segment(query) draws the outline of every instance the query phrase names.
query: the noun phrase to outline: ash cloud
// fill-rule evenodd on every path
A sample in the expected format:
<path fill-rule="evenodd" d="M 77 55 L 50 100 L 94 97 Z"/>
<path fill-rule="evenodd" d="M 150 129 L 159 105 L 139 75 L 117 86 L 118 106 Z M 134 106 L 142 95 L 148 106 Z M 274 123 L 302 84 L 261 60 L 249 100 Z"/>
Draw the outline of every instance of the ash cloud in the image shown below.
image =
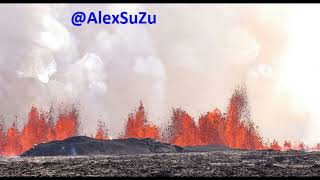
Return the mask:
<path fill-rule="evenodd" d="M 276 97 L 272 94 L 273 80 L 280 54 L 285 46 L 286 36 L 282 29 L 281 20 L 286 19 L 283 6 L 251 5 L 153 5 L 139 4 L 121 5 L 117 4 L 105 5 L 100 4 L 44 5 L 0 5 L 0 21 L 3 22 L 0 35 L 0 103 L 1 113 L 7 115 L 6 124 L 10 124 L 17 114 L 22 125 L 32 104 L 46 110 L 51 104 L 58 104 L 62 102 L 81 104 L 80 115 L 83 134 L 94 134 L 98 119 L 105 121 L 111 136 L 115 137 L 117 133 L 122 131 L 127 114 L 137 106 L 140 100 L 144 101 L 150 122 L 162 125 L 168 122 L 171 108 L 179 106 L 185 109 L 197 118 L 201 114 L 217 107 L 225 111 L 228 101 L 234 87 L 243 82 L 247 83 L 253 121 L 260 127 L 262 135 L 269 138 L 301 140 L 308 129 L 307 115 L 297 115 L 288 105 L 288 97 Z M 70 18 L 75 11 L 100 11 L 110 12 L 146 10 L 157 15 L 157 25 L 134 25 L 130 26 L 116 25 L 89 25 L 78 27 L 71 26 Z M 270 17 L 267 12 L 272 9 L 275 18 Z"/>

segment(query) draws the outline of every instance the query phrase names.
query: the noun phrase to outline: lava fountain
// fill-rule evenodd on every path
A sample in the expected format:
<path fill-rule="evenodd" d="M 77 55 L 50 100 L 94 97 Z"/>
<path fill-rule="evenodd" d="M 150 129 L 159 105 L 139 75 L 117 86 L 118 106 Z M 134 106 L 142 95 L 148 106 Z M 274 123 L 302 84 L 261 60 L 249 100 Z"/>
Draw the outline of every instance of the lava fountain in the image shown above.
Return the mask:
<path fill-rule="evenodd" d="M 217 107 L 212 111 L 200 115 L 197 123 L 188 113 L 181 108 L 173 108 L 171 118 L 169 122 L 169 127 L 160 136 L 160 128 L 148 122 L 144 106 L 141 101 L 137 109 L 133 112 L 129 114 L 125 125 L 124 132 L 118 138 L 150 138 L 180 146 L 217 145 L 223 145 L 234 149 L 253 150 L 269 149 L 278 150 L 320 150 L 320 144 L 314 147 L 310 148 L 306 146 L 301 142 L 293 144 L 289 141 L 285 141 L 282 147 L 275 139 L 270 143 L 263 142 L 262 137 L 260 136 L 256 126 L 250 117 L 250 113 L 248 106 L 247 92 L 245 86 L 240 86 L 234 90 L 229 102 L 225 116 L 221 112 Z M 79 124 L 78 120 L 79 112 L 75 105 L 70 108 L 62 108 L 59 112 L 58 118 L 54 121 L 52 108 L 47 112 L 40 112 L 36 107 L 32 107 L 28 115 L 27 122 L 20 132 L 17 126 L 17 117 L 12 126 L 5 131 L 3 122 L 0 122 L 0 155 L 5 156 L 17 155 L 28 150 L 37 144 L 58 140 L 62 140 L 74 136 L 79 135 Z M 95 138 L 103 140 L 109 140 L 107 129 L 104 122 L 98 121 Z"/>
<path fill-rule="evenodd" d="M 148 124 L 144 107 L 141 101 L 140 104 L 138 108 L 134 113 L 130 113 L 126 124 L 125 131 L 123 138 L 146 138 L 159 139 L 160 137 L 160 132 L 158 127 L 157 126 Z"/>
<path fill-rule="evenodd" d="M 3 128 L 3 124 L 1 124 L 0 137 L 1 137 L 0 144 L 1 146 L 0 151 L 0 155 L 17 155 L 31 148 L 35 145 L 41 143 L 49 142 L 55 140 L 62 140 L 67 138 L 78 134 L 78 108 L 72 107 L 70 111 L 63 110 L 59 114 L 59 116 L 55 124 L 53 123 L 52 116 L 52 108 L 47 112 L 40 113 L 36 107 L 32 107 L 29 113 L 27 122 L 20 133 L 19 129 L 16 127 L 17 121 L 16 119 L 13 124 L 10 128 L 9 127 L 5 135 Z"/>

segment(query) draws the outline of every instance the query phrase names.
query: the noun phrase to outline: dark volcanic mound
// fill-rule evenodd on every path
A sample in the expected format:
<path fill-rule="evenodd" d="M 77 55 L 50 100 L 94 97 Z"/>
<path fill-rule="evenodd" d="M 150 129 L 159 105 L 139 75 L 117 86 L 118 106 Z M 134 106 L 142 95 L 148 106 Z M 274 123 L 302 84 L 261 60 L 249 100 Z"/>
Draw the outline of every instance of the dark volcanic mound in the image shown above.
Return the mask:
<path fill-rule="evenodd" d="M 145 139 L 139 139 L 133 138 L 125 139 L 103 140 L 99 140 L 92 138 L 84 136 L 76 136 L 60 141 L 54 141 L 52 142 L 39 144 L 27 151 L 21 154 L 20 156 L 55 156 L 94 155 L 134 154 L 158 153 L 162 153 L 185 152 L 184 148 L 179 146 L 161 143 L 155 140 L 147 138 Z"/>

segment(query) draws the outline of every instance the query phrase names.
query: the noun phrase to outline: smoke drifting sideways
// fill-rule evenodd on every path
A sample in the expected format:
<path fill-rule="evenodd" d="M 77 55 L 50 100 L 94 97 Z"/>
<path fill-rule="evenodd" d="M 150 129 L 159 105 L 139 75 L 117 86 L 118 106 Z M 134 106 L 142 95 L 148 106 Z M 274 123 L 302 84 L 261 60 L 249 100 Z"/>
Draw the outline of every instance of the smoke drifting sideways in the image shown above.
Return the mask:
<path fill-rule="evenodd" d="M 28 5 L 9 4 L 0 6 L 0 20 L 2 24 L 0 31 L 0 113 L 4 114 L 5 124 L 10 126 L 16 114 L 20 120 L 17 122 L 22 125 L 32 105 L 46 110 L 51 105 L 58 106 L 63 102 L 80 104 L 80 128 L 83 134 L 94 134 L 99 119 L 105 122 L 111 136 L 115 136 L 123 130 L 128 113 L 132 111 L 141 99 L 144 103 L 148 114 L 149 121 L 158 125 L 165 125 L 169 120 L 171 107 L 181 107 L 195 117 L 216 107 L 225 108 L 235 86 L 243 82 L 247 84 L 252 117 L 264 137 L 281 140 L 289 139 L 301 141 L 311 129 L 307 112 L 302 115 L 289 106 L 291 97 L 273 94 L 273 88 L 281 53 L 286 45 L 286 34 L 283 30 L 282 22 L 286 19 L 286 7 L 266 5 L 187 5 L 107 4 L 74 4 L 70 5 L 62 4 L 55 5 L 39 4 Z M 157 14 L 157 25 L 88 25 L 75 28 L 70 21 L 72 14 L 77 11 L 91 12 L 100 10 L 112 13 L 121 11 L 138 12 L 142 10 Z"/>

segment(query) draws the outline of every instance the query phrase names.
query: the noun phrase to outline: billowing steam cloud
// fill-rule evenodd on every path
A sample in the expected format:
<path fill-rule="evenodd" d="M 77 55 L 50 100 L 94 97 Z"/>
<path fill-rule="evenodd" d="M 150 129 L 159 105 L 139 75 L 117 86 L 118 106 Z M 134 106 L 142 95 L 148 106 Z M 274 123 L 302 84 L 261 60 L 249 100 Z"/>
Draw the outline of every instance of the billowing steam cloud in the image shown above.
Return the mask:
<path fill-rule="evenodd" d="M 308 116 L 298 114 L 288 106 L 290 97 L 279 97 L 272 92 L 279 59 L 287 38 L 281 23 L 285 16 L 284 6 L 224 5 L 145 5 L 132 4 L 128 5 L 97 5 L 93 4 L 79 5 L 0 5 L 0 19 L 2 23 L 0 31 L 0 112 L 6 116 L 6 124 L 11 123 L 16 114 L 20 119 L 24 119 L 31 106 L 35 105 L 45 109 L 51 104 L 57 105 L 62 102 L 81 104 L 80 114 L 83 133 L 90 134 L 94 132 L 99 119 L 105 122 L 112 137 L 121 131 L 127 114 L 137 106 L 140 100 L 144 102 L 151 122 L 161 125 L 168 121 L 171 108 L 179 106 L 185 109 L 195 117 L 216 107 L 225 109 L 233 88 L 244 81 L 248 86 L 252 117 L 261 130 L 262 135 L 269 138 L 301 140 L 309 129 Z M 80 10 L 85 12 L 94 11 L 117 12 L 125 10 L 132 12 L 144 10 L 157 14 L 157 25 L 90 25 L 75 27 L 71 24 L 70 19 L 73 13 Z"/>

